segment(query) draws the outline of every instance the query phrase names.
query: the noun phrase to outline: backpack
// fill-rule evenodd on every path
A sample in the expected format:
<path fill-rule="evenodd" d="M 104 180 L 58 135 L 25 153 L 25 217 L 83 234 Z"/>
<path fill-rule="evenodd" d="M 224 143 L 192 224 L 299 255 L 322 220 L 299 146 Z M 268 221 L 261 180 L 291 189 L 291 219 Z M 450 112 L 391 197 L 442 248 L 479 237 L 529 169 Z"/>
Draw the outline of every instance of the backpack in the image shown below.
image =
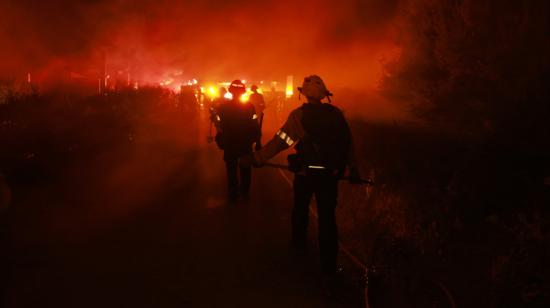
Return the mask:
<path fill-rule="evenodd" d="M 302 119 L 302 125 L 305 132 L 305 137 L 296 146 L 297 153 L 303 161 L 306 166 L 322 166 L 331 170 L 336 170 L 343 173 L 347 165 L 351 142 L 351 134 L 347 123 L 342 113 L 338 108 L 328 104 L 304 104 L 301 108 L 303 114 Z"/>

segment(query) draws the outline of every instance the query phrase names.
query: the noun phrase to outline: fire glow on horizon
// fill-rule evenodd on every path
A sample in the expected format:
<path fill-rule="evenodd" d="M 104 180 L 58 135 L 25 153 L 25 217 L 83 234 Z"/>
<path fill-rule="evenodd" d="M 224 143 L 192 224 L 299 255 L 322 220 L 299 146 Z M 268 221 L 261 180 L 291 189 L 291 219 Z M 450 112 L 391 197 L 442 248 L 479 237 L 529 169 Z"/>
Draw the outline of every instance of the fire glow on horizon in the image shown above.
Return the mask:
<path fill-rule="evenodd" d="M 364 9 L 374 7 L 380 12 L 362 12 L 355 1 L 341 1 L 338 5 L 322 0 L 303 3 L 285 0 L 245 4 L 235 0 L 229 0 L 221 4 L 216 2 L 166 1 L 151 3 L 144 0 L 121 0 L 113 1 L 99 0 L 86 4 L 66 0 L 40 3 L 22 0 L 8 6 L 0 5 L 0 17 L 8 26 L 17 25 L 18 36 L 0 36 L 4 46 L 18 46 L 17 52 L 9 48 L 0 50 L 0 56 L 7 60 L 0 64 L 0 73 L 15 72 L 20 68 L 29 68 L 19 74 L 33 73 L 33 81 L 45 83 L 71 73 L 81 82 L 88 80 L 93 83 L 107 74 L 126 86 L 170 82 L 178 83 L 183 75 L 199 76 L 205 80 L 219 80 L 225 76 L 247 75 L 252 79 L 282 80 L 289 72 L 298 77 L 316 73 L 323 74 L 331 84 L 364 86 L 376 84 L 381 64 L 379 60 L 395 47 L 380 35 L 386 32 L 389 22 L 364 25 L 357 20 L 362 14 L 392 14 L 396 4 L 368 6 Z M 336 30 L 348 26 L 346 33 L 338 34 Z M 21 25 L 20 20 L 29 21 Z M 364 32 L 373 34 L 365 36 Z"/>

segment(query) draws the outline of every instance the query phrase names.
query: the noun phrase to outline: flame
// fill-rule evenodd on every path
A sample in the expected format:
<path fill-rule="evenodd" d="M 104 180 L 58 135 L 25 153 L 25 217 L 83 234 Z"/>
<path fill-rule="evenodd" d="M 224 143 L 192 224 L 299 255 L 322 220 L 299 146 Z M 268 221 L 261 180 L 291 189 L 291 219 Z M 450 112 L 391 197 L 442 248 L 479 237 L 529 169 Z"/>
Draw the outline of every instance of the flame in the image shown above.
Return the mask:
<path fill-rule="evenodd" d="M 201 92 L 205 94 L 210 100 L 212 100 L 219 97 L 220 95 L 218 88 L 212 85 L 209 85 L 205 87 L 201 87 Z"/>
<path fill-rule="evenodd" d="M 159 83 L 161 87 L 162 86 L 168 86 L 174 82 L 174 79 L 170 79 L 172 78 L 165 80 Z"/>
<path fill-rule="evenodd" d="M 286 91 L 286 97 L 288 98 L 292 97 L 294 93 L 292 88 L 287 86 Z"/>
<path fill-rule="evenodd" d="M 293 88 L 293 76 L 289 75 L 290 76 L 287 76 L 286 90 L 285 93 L 287 98 L 288 98 L 292 97 L 294 93 Z"/>
<path fill-rule="evenodd" d="M 209 88 L 208 86 L 208 91 L 209 95 L 213 97 L 217 97 L 219 94 L 218 90 L 215 87 L 211 86 Z"/>

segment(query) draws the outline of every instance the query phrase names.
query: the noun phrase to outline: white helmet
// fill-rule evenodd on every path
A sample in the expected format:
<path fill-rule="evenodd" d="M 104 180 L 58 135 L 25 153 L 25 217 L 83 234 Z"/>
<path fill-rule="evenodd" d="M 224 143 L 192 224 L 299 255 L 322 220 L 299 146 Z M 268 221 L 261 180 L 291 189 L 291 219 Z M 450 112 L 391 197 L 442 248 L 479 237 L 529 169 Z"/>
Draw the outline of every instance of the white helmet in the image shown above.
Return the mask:
<path fill-rule="evenodd" d="M 318 99 L 320 100 L 324 98 L 332 95 L 327 89 L 323 81 L 319 76 L 315 75 L 310 75 L 312 76 L 305 77 L 303 82 L 302 87 L 298 87 L 299 92 L 303 95 L 309 98 Z"/>

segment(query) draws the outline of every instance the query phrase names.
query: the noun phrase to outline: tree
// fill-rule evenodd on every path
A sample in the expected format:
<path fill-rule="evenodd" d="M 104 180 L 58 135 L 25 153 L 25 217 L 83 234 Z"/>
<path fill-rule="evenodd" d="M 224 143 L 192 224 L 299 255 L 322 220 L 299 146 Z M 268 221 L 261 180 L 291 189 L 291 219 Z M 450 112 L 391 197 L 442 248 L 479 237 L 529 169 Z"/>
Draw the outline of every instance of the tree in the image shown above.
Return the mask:
<path fill-rule="evenodd" d="M 447 126 L 471 132 L 504 132 L 529 127 L 528 131 L 547 122 L 550 110 L 547 102 L 549 98 L 550 35 L 549 2 L 545 0 L 515 1 L 483 0 L 441 0 L 411 1 L 404 5 L 400 23 L 403 51 L 400 59 L 386 66 L 386 75 L 382 82 L 382 91 L 392 98 L 406 102 L 419 117 L 432 124 Z"/>

